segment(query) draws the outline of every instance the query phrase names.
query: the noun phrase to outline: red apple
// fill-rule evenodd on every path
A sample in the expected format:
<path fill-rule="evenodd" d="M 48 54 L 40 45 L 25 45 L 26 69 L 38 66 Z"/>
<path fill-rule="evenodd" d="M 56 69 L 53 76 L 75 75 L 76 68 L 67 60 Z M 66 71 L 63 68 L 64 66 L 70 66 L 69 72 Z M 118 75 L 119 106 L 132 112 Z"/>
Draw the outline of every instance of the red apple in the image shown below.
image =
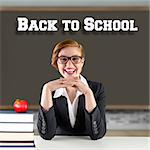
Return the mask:
<path fill-rule="evenodd" d="M 28 102 L 26 100 L 16 99 L 13 106 L 15 111 L 18 112 L 26 112 L 28 109 Z"/>

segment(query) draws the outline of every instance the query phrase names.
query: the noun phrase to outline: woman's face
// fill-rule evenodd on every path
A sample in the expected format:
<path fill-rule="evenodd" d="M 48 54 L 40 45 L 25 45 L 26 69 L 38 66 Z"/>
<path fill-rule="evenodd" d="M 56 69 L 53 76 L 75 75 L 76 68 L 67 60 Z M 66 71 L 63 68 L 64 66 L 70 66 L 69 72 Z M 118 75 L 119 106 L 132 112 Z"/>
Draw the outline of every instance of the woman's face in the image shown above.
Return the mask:
<path fill-rule="evenodd" d="M 58 55 L 57 66 L 58 64 L 58 69 L 61 75 L 65 78 L 70 76 L 75 77 L 79 77 L 80 74 L 82 70 L 82 68 L 84 64 L 84 58 L 82 58 L 81 49 L 77 47 L 66 47 L 62 49 L 61 49 Z"/>

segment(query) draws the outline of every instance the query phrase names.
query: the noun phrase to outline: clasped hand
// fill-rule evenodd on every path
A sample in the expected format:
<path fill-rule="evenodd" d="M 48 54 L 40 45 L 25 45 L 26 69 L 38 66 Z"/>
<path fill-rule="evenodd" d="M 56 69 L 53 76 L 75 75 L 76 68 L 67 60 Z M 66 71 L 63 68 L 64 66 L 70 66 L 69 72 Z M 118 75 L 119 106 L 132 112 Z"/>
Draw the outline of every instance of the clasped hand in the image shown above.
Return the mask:
<path fill-rule="evenodd" d="M 88 93 L 90 90 L 90 88 L 82 82 L 81 81 L 79 78 L 75 77 L 68 77 L 66 78 L 62 78 L 51 81 L 46 84 L 49 89 L 51 92 L 57 90 L 55 89 L 62 88 L 73 87 L 75 88 L 84 94 Z"/>

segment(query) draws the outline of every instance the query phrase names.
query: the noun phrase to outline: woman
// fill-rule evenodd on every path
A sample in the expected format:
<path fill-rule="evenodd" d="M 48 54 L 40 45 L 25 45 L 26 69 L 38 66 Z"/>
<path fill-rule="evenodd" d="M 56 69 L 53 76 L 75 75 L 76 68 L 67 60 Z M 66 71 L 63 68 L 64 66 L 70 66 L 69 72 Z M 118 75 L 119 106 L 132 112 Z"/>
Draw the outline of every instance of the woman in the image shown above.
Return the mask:
<path fill-rule="evenodd" d="M 52 55 L 52 66 L 56 68 L 62 76 L 61 78 L 51 81 L 47 83 L 43 86 L 41 97 L 40 107 L 37 126 L 40 134 L 42 138 L 47 139 L 52 139 L 56 135 L 88 135 L 93 140 L 101 138 L 105 135 L 106 131 L 105 108 L 105 100 L 104 88 L 101 83 L 90 81 L 85 79 L 81 74 L 85 59 L 85 55 L 83 47 L 77 42 L 73 40 L 66 40 L 59 43 L 54 47 Z"/>

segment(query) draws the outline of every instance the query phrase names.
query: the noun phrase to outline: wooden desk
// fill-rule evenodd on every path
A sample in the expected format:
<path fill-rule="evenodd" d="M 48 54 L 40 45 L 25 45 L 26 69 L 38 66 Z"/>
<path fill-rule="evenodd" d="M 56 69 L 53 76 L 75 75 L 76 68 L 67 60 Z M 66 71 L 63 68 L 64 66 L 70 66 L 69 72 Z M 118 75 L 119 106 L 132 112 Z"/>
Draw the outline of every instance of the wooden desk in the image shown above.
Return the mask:
<path fill-rule="evenodd" d="M 111 149 L 120 150 L 149 150 L 150 148 L 150 137 L 122 137 L 124 136 L 116 137 L 112 137 L 114 136 L 109 137 L 105 136 L 105 137 L 99 140 L 93 141 L 88 138 L 89 137 L 84 137 L 66 136 L 57 136 L 55 137 L 51 140 L 45 140 L 43 139 L 39 136 L 35 136 L 35 142 L 37 149 L 41 150 L 45 150 L 49 149 L 54 150 L 113 150 Z"/>

